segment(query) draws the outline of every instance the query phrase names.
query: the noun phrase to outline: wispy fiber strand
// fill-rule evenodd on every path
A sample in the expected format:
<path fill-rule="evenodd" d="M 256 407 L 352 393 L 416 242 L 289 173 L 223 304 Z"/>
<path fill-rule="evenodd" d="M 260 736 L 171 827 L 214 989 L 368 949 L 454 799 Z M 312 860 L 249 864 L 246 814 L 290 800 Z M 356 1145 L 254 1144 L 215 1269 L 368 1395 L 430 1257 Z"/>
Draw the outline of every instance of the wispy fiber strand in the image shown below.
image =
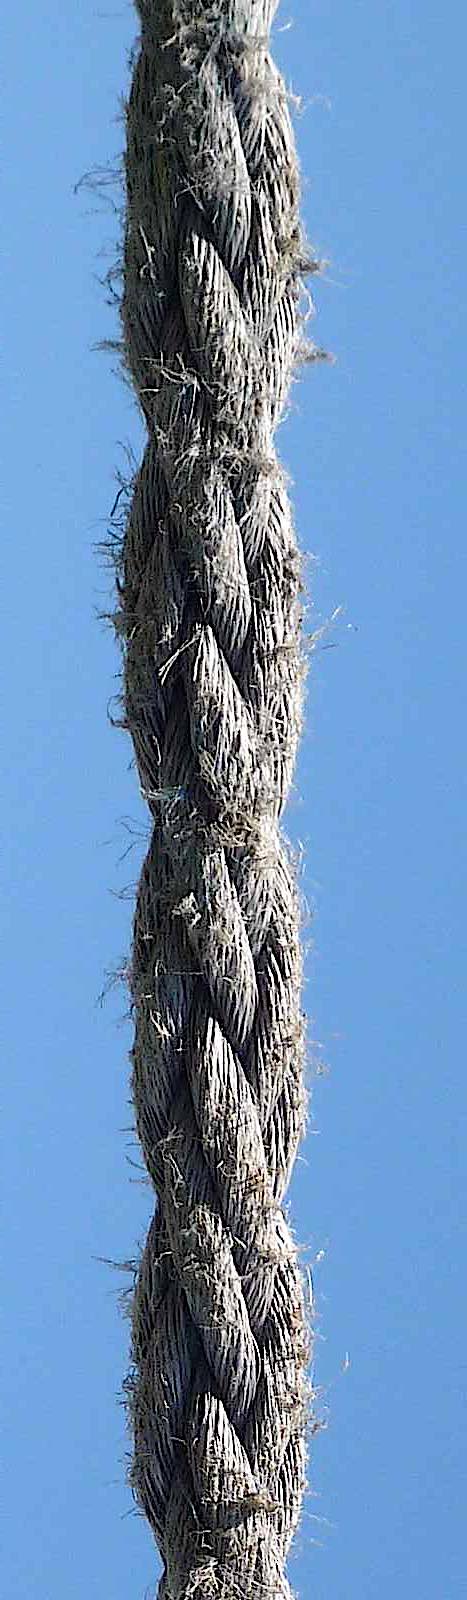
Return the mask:
<path fill-rule="evenodd" d="M 283 1569 L 304 1491 L 308 1340 L 300 1269 L 282 1203 L 304 1122 L 304 1053 L 297 893 L 279 822 L 291 779 L 301 719 L 300 567 L 286 487 L 273 445 L 298 349 L 298 296 L 306 262 L 298 215 L 298 172 L 285 88 L 267 50 L 275 0 L 140 0 L 141 37 L 127 106 L 126 213 L 122 310 L 125 358 L 147 425 L 147 445 L 134 485 L 123 549 L 118 622 L 123 644 L 125 716 L 154 830 L 137 894 L 131 976 L 135 1028 L 132 1087 L 138 1135 L 157 1203 L 138 1273 L 133 1306 L 132 1365 L 127 1387 L 134 1441 L 132 1485 L 157 1540 L 164 1566 L 161 1589 L 164 1600 L 285 1600 L 290 1591 Z"/>

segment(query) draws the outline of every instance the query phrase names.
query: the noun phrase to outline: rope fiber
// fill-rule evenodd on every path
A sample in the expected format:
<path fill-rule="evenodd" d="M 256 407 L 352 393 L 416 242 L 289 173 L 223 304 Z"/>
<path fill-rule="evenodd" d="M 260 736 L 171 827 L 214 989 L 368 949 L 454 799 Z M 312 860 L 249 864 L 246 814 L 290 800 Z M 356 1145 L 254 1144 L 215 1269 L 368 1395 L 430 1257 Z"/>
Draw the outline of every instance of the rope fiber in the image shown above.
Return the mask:
<path fill-rule="evenodd" d="M 137 1273 L 133 1302 L 131 1367 L 126 1387 L 134 1444 L 131 1483 L 160 1548 L 163 1600 L 287 1600 L 285 1561 L 304 1492 L 309 1342 L 300 1267 L 282 1204 L 305 1118 L 304 1055 L 298 901 L 294 873 L 280 828 L 301 726 L 303 671 L 300 565 L 285 480 L 272 444 L 299 348 L 299 293 L 308 262 L 298 216 L 298 172 L 285 88 L 267 48 L 275 0 L 139 0 L 141 34 L 126 111 L 126 204 L 122 306 L 124 359 L 147 424 L 147 443 L 134 483 L 123 544 L 117 625 L 123 647 L 125 722 L 132 738 L 142 790 L 151 814 L 152 834 L 137 893 L 130 984 L 135 1026 L 131 1081 L 137 1131 L 155 1195 L 155 1212 Z"/>

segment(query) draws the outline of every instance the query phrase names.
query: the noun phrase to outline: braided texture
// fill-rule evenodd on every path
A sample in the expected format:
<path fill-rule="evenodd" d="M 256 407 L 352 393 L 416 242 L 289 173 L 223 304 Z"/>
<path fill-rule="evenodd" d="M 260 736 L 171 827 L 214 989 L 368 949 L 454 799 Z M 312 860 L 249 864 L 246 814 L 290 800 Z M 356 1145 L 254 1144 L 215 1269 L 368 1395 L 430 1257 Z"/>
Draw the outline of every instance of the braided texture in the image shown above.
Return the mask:
<path fill-rule="evenodd" d="M 132 1485 L 162 1552 L 164 1600 L 287 1597 L 284 1565 L 304 1491 L 308 1342 L 300 1271 L 282 1203 L 304 1122 L 303 1035 L 297 893 L 279 825 L 292 773 L 301 719 L 302 678 L 299 562 L 286 488 L 273 446 L 297 351 L 298 293 L 305 262 L 299 222 L 297 166 L 284 87 L 267 48 L 275 0 L 146 0 L 140 4 L 141 38 L 127 107 L 126 212 L 122 314 L 126 363 L 147 423 L 147 447 L 133 486 L 123 548 L 118 621 L 123 642 L 125 716 L 154 829 L 137 893 L 131 975 L 135 1031 L 131 1080 L 137 1129 L 157 1205 L 138 1271 L 133 1306 L 132 1364 L 127 1386 L 134 1442 Z"/>

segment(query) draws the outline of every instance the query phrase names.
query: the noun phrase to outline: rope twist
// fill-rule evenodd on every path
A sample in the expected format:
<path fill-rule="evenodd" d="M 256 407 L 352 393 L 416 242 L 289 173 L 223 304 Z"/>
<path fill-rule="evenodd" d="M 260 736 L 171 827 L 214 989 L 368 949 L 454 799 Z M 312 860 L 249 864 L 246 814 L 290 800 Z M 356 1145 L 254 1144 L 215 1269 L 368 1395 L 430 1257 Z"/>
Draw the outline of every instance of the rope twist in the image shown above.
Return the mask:
<path fill-rule="evenodd" d="M 127 107 L 126 210 L 122 312 L 125 360 L 147 423 L 148 443 L 134 483 L 123 548 L 118 623 L 123 645 L 125 717 L 153 830 L 137 893 L 130 983 L 135 1021 L 132 1087 L 138 1137 L 158 1201 L 137 1276 L 133 1305 L 132 1362 L 127 1388 L 134 1439 L 132 1486 L 161 1550 L 164 1600 L 284 1600 L 290 1592 L 283 1570 L 304 1490 L 308 1341 L 300 1270 L 282 1204 L 304 1122 L 304 1048 L 297 892 L 280 827 L 300 733 L 303 671 L 300 637 L 300 566 L 285 481 L 272 444 L 297 357 L 299 284 L 307 265 L 298 217 L 298 173 L 285 89 L 267 48 L 275 0 L 140 0 L 141 38 Z"/>

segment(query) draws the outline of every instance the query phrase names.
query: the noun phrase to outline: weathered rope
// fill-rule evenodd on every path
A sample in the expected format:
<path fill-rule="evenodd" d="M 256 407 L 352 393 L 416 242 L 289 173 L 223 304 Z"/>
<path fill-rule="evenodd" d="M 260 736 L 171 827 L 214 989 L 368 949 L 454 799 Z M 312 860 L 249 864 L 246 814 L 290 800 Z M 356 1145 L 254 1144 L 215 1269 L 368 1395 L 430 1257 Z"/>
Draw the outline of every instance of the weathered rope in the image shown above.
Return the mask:
<path fill-rule="evenodd" d="M 304 1122 L 303 1038 L 297 894 L 279 826 L 300 732 L 302 680 L 299 561 L 284 478 L 272 445 L 297 353 L 299 284 L 306 265 L 299 222 L 297 165 L 283 82 L 267 51 L 275 0 L 140 0 L 141 38 L 127 109 L 126 216 L 122 313 L 125 357 L 148 427 L 143 465 L 136 477 L 123 548 L 119 619 L 124 651 L 125 714 L 154 828 L 137 895 L 131 979 L 135 1024 L 132 1085 L 138 1135 L 158 1200 L 137 1277 L 133 1308 L 132 1367 L 127 1386 L 134 1438 L 133 1488 L 154 1532 L 164 1563 L 162 1591 L 167 1600 L 287 1596 L 284 1562 L 304 1495 L 307 1333 L 298 1257 L 281 1205 Z"/>

